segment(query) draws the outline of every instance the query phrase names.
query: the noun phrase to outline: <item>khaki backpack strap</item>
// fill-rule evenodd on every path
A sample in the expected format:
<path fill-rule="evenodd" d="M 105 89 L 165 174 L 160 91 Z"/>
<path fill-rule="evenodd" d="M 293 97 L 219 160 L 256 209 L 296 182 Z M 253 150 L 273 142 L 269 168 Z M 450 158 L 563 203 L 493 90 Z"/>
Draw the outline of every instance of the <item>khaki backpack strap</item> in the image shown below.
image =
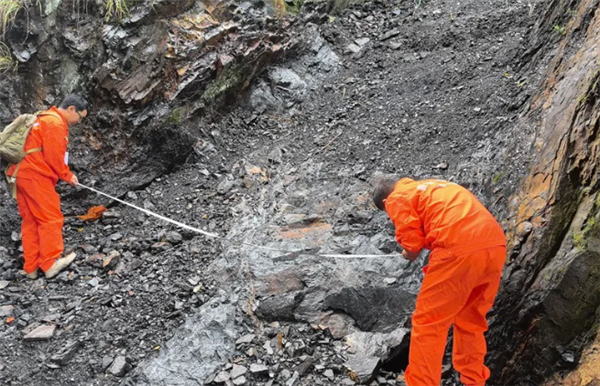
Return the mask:
<path fill-rule="evenodd" d="M 14 172 L 10 178 L 8 175 L 8 171 L 11 165 L 11 164 L 8 165 L 5 171 L 5 173 L 7 180 L 9 184 L 12 188 L 12 196 L 16 201 L 17 195 L 17 186 L 16 181 L 18 172 L 21 165 L 20 161 L 16 166 Z M 27 151 L 26 154 L 29 154 L 42 151 L 42 148 L 35 148 Z"/>
<path fill-rule="evenodd" d="M 46 111 L 44 112 L 38 112 L 34 114 L 37 116 L 50 115 L 59 118 L 62 122 L 63 120 L 63 118 L 57 113 L 50 111 Z"/>
<path fill-rule="evenodd" d="M 11 188 L 12 194 L 12 198 L 16 200 L 17 196 L 16 177 L 17 172 L 20 165 L 20 163 L 16 165 L 15 173 L 10 178 L 8 174 L 9 169 L 12 164 L 8 164 L 5 170 L 5 176 L 8 183 Z"/>
<path fill-rule="evenodd" d="M 17 183 L 16 179 L 18 171 L 21 165 L 20 161 L 16 166 L 13 175 L 10 177 L 9 182 L 12 188 L 12 195 L 13 199 L 17 200 Z"/>
<path fill-rule="evenodd" d="M 37 148 L 31 149 L 27 151 L 26 152 L 27 155 L 35 152 L 40 152 L 44 149 L 40 147 L 41 148 Z"/>
<path fill-rule="evenodd" d="M 12 164 L 8 164 L 6 167 L 4 172 L 5 174 L 6 179 L 9 184 L 11 184 L 11 183 L 10 179 L 8 175 L 8 171 L 11 165 Z"/>

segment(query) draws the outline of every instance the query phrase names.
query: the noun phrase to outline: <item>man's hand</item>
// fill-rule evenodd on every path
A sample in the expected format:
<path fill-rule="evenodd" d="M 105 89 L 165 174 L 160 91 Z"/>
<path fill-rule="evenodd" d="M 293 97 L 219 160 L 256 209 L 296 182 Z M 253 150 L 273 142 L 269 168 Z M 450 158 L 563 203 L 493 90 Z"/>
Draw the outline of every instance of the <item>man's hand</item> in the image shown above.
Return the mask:
<path fill-rule="evenodd" d="M 417 259 L 420 253 L 420 251 L 416 253 L 407 251 L 408 250 L 403 250 L 402 253 L 403 257 L 411 262 Z"/>
<path fill-rule="evenodd" d="M 78 179 L 74 174 L 73 176 L 68 182 L 69 185 L 74 186 L 78 185 L 79 181 L 78 183 Z"/>

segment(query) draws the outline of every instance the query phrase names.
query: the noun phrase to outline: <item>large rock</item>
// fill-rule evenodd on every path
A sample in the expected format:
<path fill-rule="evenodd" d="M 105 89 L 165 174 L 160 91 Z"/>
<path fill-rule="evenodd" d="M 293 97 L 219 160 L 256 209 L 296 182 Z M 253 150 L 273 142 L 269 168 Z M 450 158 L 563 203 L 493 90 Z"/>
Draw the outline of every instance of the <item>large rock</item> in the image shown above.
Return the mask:
<path fill-rule="evenodd" d="M 352 317 L 360 329 L 365 331 L 386 332 L 392 331 L 398 326 L 406 322 L 407 318 L 413 311 L 415 298 L 414 293 L 411 293 L 400 287 L 389 287 L 350 288 L 343 288 L 337 293 L 332 294 L 326 297 L 324 301 L 324 307 L 343 311 Z"/>
<path fill-rule="evenodd" d="M 284 321 L 291 321 L 295 319 L 294 315 L 294 311 L 298 305 L 302 302 L 304 294 L 301 292 L 293 292 L 285 294 L 269 297 L 261 300 L 256 312 L 257 315 L 267 321 L 275 321 L 279 320 Z"/>
<path fill-rule="evenodd" d="M 50 358 L 50 361 L 56 364 L 60 365 L 64 365 L 68 363 L 73 357 L 76 353 L 83 345 L 83 343 L 79 341 L 69 342 Z"/>
<path fill-rule="evenodd" d="M 250 102 L 255 110 L 262 111 L 269 109 L 279 111 L 290 108 L 295 104 L 304 100 L 307 93 L 307 83 L 296 73 L 293 70 L 285 68 L 276 68 L 268 72 L 268 82 L 259 83 L 260 86 L 256 88 L 253 92 Z"/>
<path fill-rule="evenodd" d="M 257 305 L 256 315 L 268 321 L 294 320 L 307 322 L 328 328 L 337 340 L 347 336 L 354 355 L 363 358 L 376 358 L 373 363 L 385 362 L 408 351 L 408 325 L 420 283 L 425 257 L 413 264 L 399 257 L 355 257 L 351 255 L 383 255 L 398 252 L 386 213 L 360 208 L 355 204 L 369 187 L 367 183 L 357 183 L 350 186 L 332 186 L 325 190 L 310 183 L 321 166 L 307 161 L 303 167 L 306 174 L 290 182 L 286 179 L 285 166 L 260 190 L 264 202 L 253 203 L 257 207 L 275 206 L 283 209 L 271 215 L 253 216 L 241 216 L 228 235 L 232 246 L 225 251 L 224 257 L 211 265 L 213 274 L 224 278 L 223 283 L 235 283 L 236 287 L 250 278 L 250 282 L 240 287 L 252 289 L 246 294 Z M 386 231 L 371 234 L 359 234 L 343 230 L 351 227 L 380 228 Z M 236 210 L 242 213 L 249 210 L 243 202 Z M 393 285 L 387 284 L 384 278 L 395 278 Z M 326 257 L 322 254 L 341 254 L 341 257 Z M 379 365 L 369 366 L 374 374 Z M 243 241 L 242 247 L 236 246 L 238 238 Z M 359 370 L 361 374 L 370 372 L 366 368 Z M 319 208 L 336 208 L 325 212 Z M 249 233 L 254 235 L 253 240 L 248 240 Z M 258 227 L 266 232 L 254 232 Z M 251 164 L 262 164 L 258 159 Z M 239 307 L 245 307 L 245 300 Z M 264 249 L 253 245 L 268 247 Z"/>
<path fill-rule="evenodd" d="M 400 351 L 408 349 L 409 339 L 410 338 L 409 329 L 400 327 L 393 331 L 388 333 L 373 333 L 361 331 L 354 332 L 346 337 L 346 341 L 349 346 L 350 352 L 367 357 L 377 357 L 384 360 L 394 356 Z"/>
<path fill-rule="evenodd" d="M 107 371 L 114 376 L 123 377 L 130 367 L 125 356 L 117 356 L 114 360 L 110 366 Z"/>
<path fill-rule="evenodd" d="M 350 355 L 348 361 L 345 363 L 345 367 L 350 371 L 353 376 L 353 378 L 358 380 L 362 384 L 366 384 L 375 378 L 376 375 L 381 363 L 381 359 L 376 357 L 367 357 L 359 355 Z"/>
<path fill-rule="evenodd" d="M 237 333 L 235 329 L 235 307 L 230 304 L 223 304 L 223 299 L 216 298 L 202 306 L 198 312 L 187 319 L 184 325 L 176 332 L 174 337 L 166 343 L 159 356 L 139 365 L 139 370 L 134 378 L 137 385 L 151 385 L 156 386 L 165 385 L 188 385 L 191 379 L 204 380 L 210 376 L 228 356 L 232 355 L 235 349 L 235 344 Z"/>
<path fill-rule="evenodd" d="M 306 98 L 309 88 L 316 86 L 317 80 L 322 79 L 329 73 L 337 69 L 340 59 L 331 48 L 313 27 L 309 25 L 305 31 L 306 37 L 305 41 L 310 42 L 302 57 L 298 61 L 290 63 L 291 68 L 275 68 L 269 71 L 264 79 L 260 79 L 252 89 L 248 104 L 258 113 L 269 112 L 276 112 L 281 113 L 301 102 Z M 294 63 L 303 63 L 303 65 L 294 65 Z"/>
<path fill-rule="evenodd" d="M 30 341 L 43 341 L 51 339 L 54 335 L 56 329 L 56 325 L 43 325 L 36 328 L 24 336 L 23 340 Z"/>

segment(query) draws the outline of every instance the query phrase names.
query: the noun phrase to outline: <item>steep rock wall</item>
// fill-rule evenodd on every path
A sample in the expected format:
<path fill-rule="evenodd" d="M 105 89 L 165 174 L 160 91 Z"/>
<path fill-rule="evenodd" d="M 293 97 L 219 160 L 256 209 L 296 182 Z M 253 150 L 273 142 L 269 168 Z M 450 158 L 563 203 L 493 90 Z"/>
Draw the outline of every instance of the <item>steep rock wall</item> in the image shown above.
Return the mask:
<path fill-rule="evenodd" d="M 505 384 L 539 384 L 556 372 L 565 373 L 578 362 L 589 363 L 590 350 L 582 350 L 590 336 L 595 336 L 597 310 L 600 304 L 600 254 L 597 223 L 600 213 L 600 200 L 598 196 L 599 118 L 598 82 L 600 78 L 600 14 L 597 0 L 567 3 L 548 3 L 544 18 L 538 24 L 540 41 L 549 39 L 549 23 L 554 22 L 556 34 L 565 35 L 547 71 L 545 83 L 521 123 L 540 127 L 532 148 L 534 159 L 530 172 L 517 195 L 512 198 L 509 240 L 510 252 L 504 279 L 505 284 L 497 305 L 491 336 L 492 365 L 498 375 L 496 381 Z M 541 52 L 544 43 L 539 43 L 531 52 L 533 57 Z M 570 18 L 567 25 L 558 24 L 567 11 Z"/>

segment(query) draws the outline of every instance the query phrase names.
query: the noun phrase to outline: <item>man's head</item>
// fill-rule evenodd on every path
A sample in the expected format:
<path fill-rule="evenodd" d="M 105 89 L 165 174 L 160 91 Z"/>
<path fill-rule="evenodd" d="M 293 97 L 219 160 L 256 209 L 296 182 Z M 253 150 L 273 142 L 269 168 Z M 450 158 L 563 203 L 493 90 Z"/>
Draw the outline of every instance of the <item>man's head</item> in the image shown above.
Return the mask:
<path fill-rule="evenodd" d="M 88 102 L 80 96 L 76 94 L 68 94 L 63 100 L 59 106 L 59 110 L 63 113 L 69 125 L 73 125 L 82 122 L 85 117 L 87 116 L 89 108 Z"/>
<path fill-rule="evenodd" d="M 386 179 L 382 179 L 376 183 L 375 188 L 373 192 L 373 201 L 377 208 L 381 210 L 385 210 L 385 201 L 388 197 L 393 191 L 396 183 L 397 183 L 398 179 L 384 178 Z"/>

